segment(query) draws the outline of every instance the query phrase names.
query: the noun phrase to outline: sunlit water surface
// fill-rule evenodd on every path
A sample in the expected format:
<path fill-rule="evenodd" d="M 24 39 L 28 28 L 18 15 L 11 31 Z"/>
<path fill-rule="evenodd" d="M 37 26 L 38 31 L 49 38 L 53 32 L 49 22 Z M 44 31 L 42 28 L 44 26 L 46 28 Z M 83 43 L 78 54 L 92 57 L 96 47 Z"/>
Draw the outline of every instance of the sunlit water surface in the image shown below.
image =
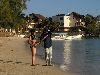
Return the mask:
<path fill-rule="evenodd" d="M 66 71 L 70 71 L 73 72 L 78 73 L 78 75 L 100 75 L 100 39 L 86 39 L 84 40 L 53 40 L 53 62 L 54 62 L 60 66 L 60 68 Z M 41 55 L 45 54 L 44 53 L 43 51 L 43 47 L 39 47 L 38 49 L 38 53 Z"/>

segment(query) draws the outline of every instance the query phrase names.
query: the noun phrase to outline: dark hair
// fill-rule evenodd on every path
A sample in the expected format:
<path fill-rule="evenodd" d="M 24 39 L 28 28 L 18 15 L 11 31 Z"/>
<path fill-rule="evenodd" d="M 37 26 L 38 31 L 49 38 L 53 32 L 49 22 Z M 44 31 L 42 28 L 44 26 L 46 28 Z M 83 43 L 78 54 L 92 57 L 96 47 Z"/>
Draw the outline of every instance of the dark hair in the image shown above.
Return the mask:
<path fill-rule="evenodd" d="M 31 29 L 30 31 L 31 33 L 36 31 L 34 30 L 36 29 Z"/>

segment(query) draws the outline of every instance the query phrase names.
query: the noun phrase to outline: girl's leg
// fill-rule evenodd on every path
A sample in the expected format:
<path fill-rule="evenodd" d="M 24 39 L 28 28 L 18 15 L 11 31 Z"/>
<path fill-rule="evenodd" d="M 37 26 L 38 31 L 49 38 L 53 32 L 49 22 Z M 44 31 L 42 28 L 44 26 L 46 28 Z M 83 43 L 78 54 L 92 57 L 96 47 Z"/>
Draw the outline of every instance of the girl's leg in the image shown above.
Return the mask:
<path fill-rule="evenodd" d="M 36 48 L 32 47 L 32 65 L 35 65 L 35 60 L 36 56 L 35 58 L 36 52 Z"/>

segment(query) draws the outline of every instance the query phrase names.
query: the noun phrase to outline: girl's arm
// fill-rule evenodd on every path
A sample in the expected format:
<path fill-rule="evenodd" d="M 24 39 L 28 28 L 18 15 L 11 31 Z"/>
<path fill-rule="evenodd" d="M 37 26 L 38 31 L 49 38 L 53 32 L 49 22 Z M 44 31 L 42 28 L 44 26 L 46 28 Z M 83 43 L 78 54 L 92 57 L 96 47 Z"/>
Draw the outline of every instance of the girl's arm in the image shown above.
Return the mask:
<path fill-rule="evenodd" d="M 28 43 L 31 44 L 32 44 L 31 36 L 29 36 L 29 38 Z"/>
<path fill-rule="evenodd" d="M 36 40 L 35 45 L 39 45 L 40 43 L 41 42 L 37 41 Z"/>

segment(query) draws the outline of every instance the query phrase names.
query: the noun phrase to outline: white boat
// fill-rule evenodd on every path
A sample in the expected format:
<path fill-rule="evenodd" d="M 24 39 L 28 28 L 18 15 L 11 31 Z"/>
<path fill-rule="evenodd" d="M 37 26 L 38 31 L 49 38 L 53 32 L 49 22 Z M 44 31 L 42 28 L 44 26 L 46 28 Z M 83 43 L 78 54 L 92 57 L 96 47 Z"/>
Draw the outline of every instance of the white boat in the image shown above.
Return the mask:
<path fill-rule="evenodd" d="M 26 36 L 22 34 L 20 35 L 17 36 L 23 38 Z"/>
<path fill-rule="evenodd" d="M 56 36 L 51 39 L 54 40 L 77 40 L 75 39 L 80 40 L 81 40 L 82 36 L 83 35 L 74 35 L 70 36 L 66 35 L 68 36 Z"/>
<path fill-rule="evenodd" d="M 72 35 L 74 36 L 69 36 L 64 39 L 67 40 L 73 40 L 76 39 L 74 40 L 79 39 L 79 41 L 82 37 L 82 35 Z"/>
<path fill-rule="evenodd" d="M 65 39 L 59 36 L 56 36 L 51 39 L 53 40 L 63 40 Z"/>

